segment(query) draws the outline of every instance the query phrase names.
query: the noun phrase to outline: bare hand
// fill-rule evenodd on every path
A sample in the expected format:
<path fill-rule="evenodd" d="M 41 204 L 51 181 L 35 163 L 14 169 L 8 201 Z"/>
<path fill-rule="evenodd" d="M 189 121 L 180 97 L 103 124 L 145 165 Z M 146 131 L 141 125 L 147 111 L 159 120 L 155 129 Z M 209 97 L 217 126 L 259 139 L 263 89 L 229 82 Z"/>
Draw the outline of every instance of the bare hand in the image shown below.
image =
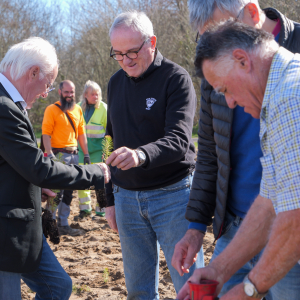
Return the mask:
<path fill-rule="evenodd" d="M 199 252 L 202 245 L 203 241 L 204 234 L 199 231 L 195 229 L 189 229 L 186 233 L 184 237 L 175 245 L 174 253 L 172 259 L 172 266 L 176 269 L 180 276 L 184 276 L 184 273 L 189 273 L 189 269 L 197 259 L 197 253 Z"/>
<path fill-rule="evenodd" d="M 115 206 L 109 206 L 111 207 L 106 207 L 105 211 L 105 215 L 106 219 L 107 220 L 110 227 L 112 229 L 117 232 L 118 232 L 118 229 L 116 221 L 115 210 Z"/>
<path fill-rule="evenodd" d="M 111 177 L 110 168 L 104 163 L 97 163 L 97 164 L 101 169 L 103 173 L 105 183 L 108 183 L 110 181 Z"/>
<path fill-rule="evenodd" d="M 126 147 L 122 147 L 120 148 L 119 148 L 113 152 L 112 153 L 106 161 L 107 166 L 108 165 L 115 166 L 120 169 L 123 170 L 127 170 L 131 168 L 136 167 L 139 165 L 139 160 L 135 151 Z"/>
<path fill-rule="evenodd" d="M 53 197 L 57 196 L 55 195 L 57 194 L 52 191 L 51 190 L 42 188 L 42 193 L 41 198 L 43 203 L 44 202 L 48 200 L 48 196 Z"/>
<path fill-rule="evenodd" d="M 246 295 L 244 291 L 244 288 L 243 283 L 237 285 L 230 290 L 224 295 L 219 299 L 222 300 L 253 300 L 253 298 Z"/>
<path fill-rule="evenodd" d="M 206 279 L 215 280 L 219 282 L 219 285 L 217 286 L 216 295 L 218 295 L 224 283 L 222 275 L 214 268 L 210 266 L 206 266 L 208 267 L 197 269 L 195 270 L 193 274 L 188 280 L 194 283 L 200 283 L 201 278 L 202 279 Z M 190 299 L 188 282 L 186 282 L 179 292 L 177 296 L 177 300 L 185 300 Z"/>

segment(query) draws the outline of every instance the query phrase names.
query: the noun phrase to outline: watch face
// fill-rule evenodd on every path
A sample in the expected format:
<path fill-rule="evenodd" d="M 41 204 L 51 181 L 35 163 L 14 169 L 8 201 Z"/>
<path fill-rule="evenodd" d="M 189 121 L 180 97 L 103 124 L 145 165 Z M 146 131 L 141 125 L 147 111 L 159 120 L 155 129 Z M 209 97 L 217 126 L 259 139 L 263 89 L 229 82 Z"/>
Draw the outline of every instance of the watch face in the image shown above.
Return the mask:
<path fill-rule="evenodd" d="M 252 296 L 254 294 L 254 290 L 252 285 L 250 284 L 245 284 L 244 286 L 244 290 L 247 296 Z"/>

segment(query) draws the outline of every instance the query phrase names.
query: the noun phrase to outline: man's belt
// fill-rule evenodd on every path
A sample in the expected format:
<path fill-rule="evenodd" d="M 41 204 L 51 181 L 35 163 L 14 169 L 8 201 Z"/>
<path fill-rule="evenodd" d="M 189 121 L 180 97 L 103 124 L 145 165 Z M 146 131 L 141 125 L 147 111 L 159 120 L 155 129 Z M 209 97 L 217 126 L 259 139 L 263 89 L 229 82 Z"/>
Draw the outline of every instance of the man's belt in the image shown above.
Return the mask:
<path fill-rule="evenodd" d="M 68 147 L 60 148 L 52 148 L 52 151 L 55 155 L 60 152 L 63 153 L 73 154 L 77 154 L 78 152 L 78 150 L 76 146 L 72 147 Z"/>

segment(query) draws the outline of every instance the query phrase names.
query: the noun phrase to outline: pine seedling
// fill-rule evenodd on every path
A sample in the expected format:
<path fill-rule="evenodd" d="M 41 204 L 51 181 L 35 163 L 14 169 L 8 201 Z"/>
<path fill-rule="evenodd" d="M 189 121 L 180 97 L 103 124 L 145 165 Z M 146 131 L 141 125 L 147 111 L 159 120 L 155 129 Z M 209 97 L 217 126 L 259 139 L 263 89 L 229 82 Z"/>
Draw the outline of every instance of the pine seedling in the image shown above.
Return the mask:
<path fill-rule="evenodd" d="M 111 136 L 110 135 L 106 135 L 103 140 L 102 143 L 103 151 L 102 160 L 104 163 L 109 156 L 110 156 L 113 151 L 113 140 Z"/>

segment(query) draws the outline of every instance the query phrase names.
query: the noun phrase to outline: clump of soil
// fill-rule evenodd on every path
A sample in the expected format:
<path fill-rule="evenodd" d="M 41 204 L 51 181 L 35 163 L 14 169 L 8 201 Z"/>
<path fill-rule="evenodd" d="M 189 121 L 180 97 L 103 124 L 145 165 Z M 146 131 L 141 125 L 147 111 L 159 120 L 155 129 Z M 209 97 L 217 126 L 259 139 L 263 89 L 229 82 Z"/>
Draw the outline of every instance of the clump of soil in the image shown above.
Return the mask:
<path fill-rule="evenodd" d="M 50 241 L 54 244 L 59 244 L 60 240 L 58 229 L 57 225 L 56 220 L 54 220 L 51 212 L 47 209 L 45 209 L 43 208 L 42 220 L 42 224 L 43 232 L 46 238 L 48 238 L 49 236 Z"/>
<path fill-rule="evenodd" d="M 105 189 L 98 189 L 100 190 L 95 190 L 96 194 L 97 201 L 99 205 L 100 210 L 106 207 L 107 203 L 106 192 L 105 194 Z"/>

